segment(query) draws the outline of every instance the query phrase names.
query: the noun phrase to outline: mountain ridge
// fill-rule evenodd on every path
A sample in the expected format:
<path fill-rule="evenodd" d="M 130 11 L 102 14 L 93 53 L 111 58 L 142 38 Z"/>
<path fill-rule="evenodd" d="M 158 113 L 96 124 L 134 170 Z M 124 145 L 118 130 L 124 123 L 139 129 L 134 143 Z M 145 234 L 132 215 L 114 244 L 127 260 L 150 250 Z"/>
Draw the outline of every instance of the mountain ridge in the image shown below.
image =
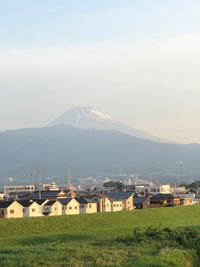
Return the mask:
<path fill-rule="evenodd" d="M 17 176 L 24 177 L 29 175 L 35 167 L 38 160 L 45 166 L 44 171 L 46 176 L 56 175 L 63 175 L 64 168 L 69 167 L 74 175 L 81 176 L 89 176 L 102 175 L 108 173 L 112 173 L 114 169 L 124 173 L 147 173 L 158 172 L 173 173 L 200 174 L 199 157 L 200 159 L 200 145 L 184 145 L 160 143 L 123 134 L 114 130 L 110 131 L 105 131 L 81 129 L 66 124 L 64 125 L 40 128 L 31 128 L 1 132 L 0 135 L 0 146 L 1 150 L 0 159 L 0 176 Z M 177 164 L 182 161 L 182 164 Z"/>

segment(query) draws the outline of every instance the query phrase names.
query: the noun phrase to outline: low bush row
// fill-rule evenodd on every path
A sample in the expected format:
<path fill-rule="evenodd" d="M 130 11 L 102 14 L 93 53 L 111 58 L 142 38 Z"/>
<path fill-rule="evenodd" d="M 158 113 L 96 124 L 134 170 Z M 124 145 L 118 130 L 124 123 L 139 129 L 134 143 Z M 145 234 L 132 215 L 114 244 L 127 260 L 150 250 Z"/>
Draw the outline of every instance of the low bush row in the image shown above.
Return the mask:
<path fill-rule="evenodd" d="M 121 243 L 128 245 L 136 245 L 140 243 L 144 243 L 153 241 L 153 240 L 158 242 L 162 247 L 162 248 L 167 247 L 171 247 L 195 250 L 198 256 L 200 256 L 200 231 L 199 229 L 191 228 L 192 227 L 177 228 L 173 229 L 168 227 L 163 228 L 161 226 L 157 227 L 149 227 L 145 230 L 141 230 L 139 227 L 135 228 L 132 234 L 125 236 L 123 236 L 117 237 L 115 241 Z"/>

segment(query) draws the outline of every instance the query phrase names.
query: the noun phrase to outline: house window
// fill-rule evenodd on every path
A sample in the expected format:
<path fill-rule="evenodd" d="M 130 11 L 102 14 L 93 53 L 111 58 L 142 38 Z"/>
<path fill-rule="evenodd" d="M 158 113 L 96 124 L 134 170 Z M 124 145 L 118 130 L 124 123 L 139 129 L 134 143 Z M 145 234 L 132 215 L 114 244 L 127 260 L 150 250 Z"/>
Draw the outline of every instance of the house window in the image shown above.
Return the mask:
<path fill-rule="evenodd" d="M 109 204 L 107 204 L 107 207 L 109 207 Z"/>
<path fill-rule="evenodd" d="M 82 204 L 79 206 L 82 208 L 84 208 L 84 205 Z"/>
<path fill-rule="evenodd" d="M 72 210 L 72 207 L 69 207 L 69 210 Z"/>
<path fill-rule="evenodd" d="M 117 207 L 119 207 L 119 204 L 117 204 Z"/>
<path fill-rule="evenodd" d="M 23 208 L 23 213 L 25 213 L 25 208 Z"/>
<path fill-rule="evenodd" d="M 89 208 L 92 208 L 92 205 L 89 205 Z"/>
<path fill-rule="evenodd" d="M 116 207 L 116 204 L 114 204 L 114 207 Z"/>
<path fill-rule="evenodd" d="M 55 207 L 54 209 L 56 212 L 57 208 L 57 207 Z"/>
<path fill-rule="evenodd" d="M 77 206 L 75 206 L 75 209 L 77 209 Z"/>
<path fill-rule="evenodd" d="M 36 212 L 36 209 L 34 208 L 32 208 L 32 212 Z"/>
<path fill-rule="evenodd" d="M 10 214 L 14 214 L 14 210 L 10 210 Z"/>

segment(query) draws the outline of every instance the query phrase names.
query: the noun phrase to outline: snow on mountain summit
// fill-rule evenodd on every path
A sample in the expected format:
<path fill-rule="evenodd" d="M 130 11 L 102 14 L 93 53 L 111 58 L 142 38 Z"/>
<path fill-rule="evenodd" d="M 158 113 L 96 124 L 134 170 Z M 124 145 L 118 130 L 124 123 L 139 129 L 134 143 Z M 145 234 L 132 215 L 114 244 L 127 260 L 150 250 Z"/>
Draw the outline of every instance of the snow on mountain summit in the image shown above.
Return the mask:
<path fill-rule="evenodd" d="M 92 108 L 89 110 L 98 117 L 105 120 L 113 120 L 112 117 L 111 117 L 107 115 Z"/>
<path fill-rule="evenodd" d="M 92 107 L 73 107 L 56 119 L 49 124 L 48 126 L 55 126 L 61 124 L 68 124 L 76 127 L 83 128 L 90 128 L 90 126 L 88 124 L 94 123 L 96 121 L 103 121 L 101 122 L 108 121 L 113 121 L 113 119 L 109 116 L 97 110 Z"/>
<path fill-rule="evenodd" d="M 70 113 L 74 113 L 74 117 L 75 116 L 77 115 L 80 119 L 84 117 L 87 118 L 99 119 L 104 120 L 111 120 L 113 119 L 109 116 L 97 110 L 96 110 L 92 107 L 75 107 L 77 108 L 73 108 L 67 112 Z"/>
<path fill-rule="evenodd" d="M 134 128 L 130 126 L 113 119 L 112 117 L 101 112 L 92 107 L 86 107 L 88 106 L 84 107 L 73 107 L 56 119 L 51 122 L 48 126 L 56 126 L 64 124 L 70 125 L 77 128 L 84 129 L 92 129 L 104 131 L 116 130 L 122 133 L 145 139 L 148 139 L 154 141 L 165 142 L 165 140 L 163 140 L 154 136 L 152 136 Z"/>

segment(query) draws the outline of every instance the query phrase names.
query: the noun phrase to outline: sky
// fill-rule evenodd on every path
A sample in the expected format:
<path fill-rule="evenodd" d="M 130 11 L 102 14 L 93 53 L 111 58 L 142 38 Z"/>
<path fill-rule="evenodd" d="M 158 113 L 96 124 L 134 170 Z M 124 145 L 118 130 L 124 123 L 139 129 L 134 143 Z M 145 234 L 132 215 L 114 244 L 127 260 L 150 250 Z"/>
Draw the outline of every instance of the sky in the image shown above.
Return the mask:
<path fill-rule="evenodd" d="M 143 131 L 163 138 L 186 143 L 200 143 L 200 125 L 199 121 L 200 109 L 200 20 L 199 12 L 200 8 L 200 0 L 85 0 L 46 0 L 40 1 L 14 0 L 0 1 L 0 131 L 30 127 L 42 127 L 60 115 L 73 106 L 91 106 L 117 119 Z"/>

